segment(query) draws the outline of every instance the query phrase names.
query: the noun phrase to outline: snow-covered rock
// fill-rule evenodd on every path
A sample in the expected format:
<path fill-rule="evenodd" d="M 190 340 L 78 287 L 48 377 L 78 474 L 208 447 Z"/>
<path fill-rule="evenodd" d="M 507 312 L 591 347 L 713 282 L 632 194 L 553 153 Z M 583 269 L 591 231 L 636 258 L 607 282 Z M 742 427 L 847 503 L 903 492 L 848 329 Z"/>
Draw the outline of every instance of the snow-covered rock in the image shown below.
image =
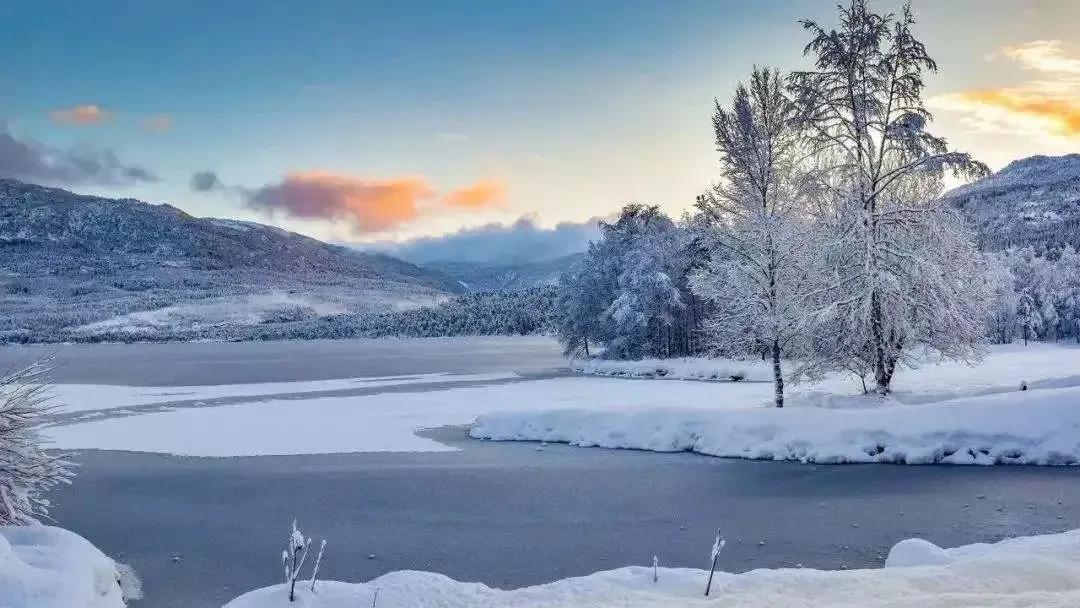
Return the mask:
<path fill-rule="evenodd" d="M 652 567 L 628 567 L 516 590 L 496 590 L 481 584 L 458 582 L 438 574 L 410 571 L 392 572 L 364 584 L 318 582 L 314 592 L 299 584 L 297 601 L 290 604 L 283 584 L 250 592 L 228 603 L 225 608 L 352 608 L 371 605 L 376 591 L 378 608 L 470 607 L 531 608 L 574 607 L 587 608 L 664 608 L 698 606 L 864 608 L 868 606 L 888 606 L 892 608 L 918 608 L 951 607 L 1014 608 L 1022 606 L 1080 606 L 1080 530 L 1060 534 L 1012 539 L 991 545 L 977 544 L 947 550 L 909 540 L 897 544 L 912 555 L 907 567 L 835 571 L 804 569 L 761 569 L 741 574 L 716 573 L 709 598 L 703 596 L 707 570 L 660 568 L 654 584 Z M 921 555 L 947 556 L 950 561 L 917 558 Z"/>
<path fill-rule="evenodd" d="M 60 528 L 48 526 L 0 526 L 0 608 L 123 608 L 125 604 L 118 565 L 85 539 L 74 533 Z"/>

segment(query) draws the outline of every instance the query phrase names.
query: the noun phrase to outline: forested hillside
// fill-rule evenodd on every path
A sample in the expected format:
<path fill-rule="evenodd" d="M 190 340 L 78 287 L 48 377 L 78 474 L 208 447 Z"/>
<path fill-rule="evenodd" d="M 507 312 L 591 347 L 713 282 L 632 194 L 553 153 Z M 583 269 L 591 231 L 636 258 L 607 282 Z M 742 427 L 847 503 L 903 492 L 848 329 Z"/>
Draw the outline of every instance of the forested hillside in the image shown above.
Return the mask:
<path fill-rule="evenodd" d="M 46 341 L 80 339 L 106 332 L 125 332 L 131 337 L 155 334 L 166 328 L 193 331 L 210 327 L 267 323 L 280 318 L 314 317 L 353 312 L 386 312 L 436 303 L 465 290 L 443 275 L 385 255 L 361 253 L 262 224 L 193 217 L 171 206 L 86 196 L 11 180 L 0 180 L 0 341 Z"/>

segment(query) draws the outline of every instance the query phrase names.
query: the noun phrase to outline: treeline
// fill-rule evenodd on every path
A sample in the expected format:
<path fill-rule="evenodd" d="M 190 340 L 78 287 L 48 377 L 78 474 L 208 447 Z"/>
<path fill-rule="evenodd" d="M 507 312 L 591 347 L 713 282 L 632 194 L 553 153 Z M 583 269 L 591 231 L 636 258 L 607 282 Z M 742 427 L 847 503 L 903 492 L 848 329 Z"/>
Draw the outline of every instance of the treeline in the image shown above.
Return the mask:
<path fill-rule="evenodd" d="M 371 338 L 388 337 L 430 337 L 543 334 L 553 332 L 554 286 L 544 286 L 520 290 L 471 293 L 453 297 L 437 305 L 401 311 L 374 313 L 353 313 L 324 316 L 313 315 L 309 309 L 284 308 L 256 324 L 230 324 L 162 327 L 149 330 L 133 331 L 122 328 L 96 330 L 92 332 L 64 331 L 35 335 L 36 342 L 151 342 L 205 340 L 240 341 L 261 340 Z"/>
<path fill-rule="evenodd" d="M 989 255 L 990 273 L 994 288 L 994 299 L 989 324 L 989 338 L 996 343 L 1037 340 L 1052 341 L 1074 339 L 1080 343 L 1080 253 L 1070 245 L 1016 248 Z"/>

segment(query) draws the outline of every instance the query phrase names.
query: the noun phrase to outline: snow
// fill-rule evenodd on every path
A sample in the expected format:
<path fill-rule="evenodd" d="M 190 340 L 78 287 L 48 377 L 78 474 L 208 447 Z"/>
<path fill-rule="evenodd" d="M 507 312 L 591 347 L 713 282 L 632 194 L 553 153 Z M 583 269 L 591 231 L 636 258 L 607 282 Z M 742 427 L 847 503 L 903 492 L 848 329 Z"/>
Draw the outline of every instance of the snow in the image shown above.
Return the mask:
<path fill-rule="evenodd" d="M 1066 465 L 1080 462 L 1080 349 L 1070 346 L 1035 345 L 995 347 L 981 365 L 972 368 L 959 363 L 926 364 L 916 370 L 901 370 L 896 382 L 897 392 L 889 399 L 861 395 L 858 386 L 840 375 L 793 392 L 785 409 L 766 408 L 770 385 L 734 383 L 724 387 L 760 387 L 756 395 L 744 394 L 745 400 L 718 399 L 711 408 L 690 402 L 685 406 L 602 412 L 586 403 L 570 408 L 550 408 L 525 412 L 495 412 L 481 416 L 470 432 L 473 437 L 486 439 L 563 442 L 575 445 L 662 451 L 690 451 L 715 456 L 822 463 L 994 464 Z M 1019 391 L 1021 381 L 1027 381 L 1030 391 Z M 722 359 L 715 369 L 724 369 L 727 363 Z M 703 360 L 697 370 L 707 369 Z"/>
<path fill-rule="evenodd" d="M 111 449 L 212 457 L 361 452 L 447 451 L 453 448 L 415 433 L 423 429 L 474 423 L 473 437 L 502 440 L 560 441 L 578 445 L 669 451 L 691 451 L 718 456 L 825 463 L 870 462 L 976 464 L 1074 464 L 1080 459 L 1080 348 L 1034 344 L 995 348 L 977 368 L 955 363 L 929 364 L 899 373 L 895 397 L 885 400 L 859 395 L 858 384 L 838 375 L 793 391 L 784 410 L 767 407 L 773 390 L 769 382 L 701 382 L 580 376 L 425 391 L 425 383 L 508 378 L 513 374 L 399 377 L 179 388 L 69 387 L 70 410 L 103 408 L 77 423 L 50 427 L 44 431 L 61 449 Z M 250 402 L 126 413 L 112 418 L 104 408 L 160 402 L 222 398 L 232 396 L 263 397 Z M 303 395 L 308 392 L 416 383 L 415 390 L 346 397 Z M 1027 381 L 1031 390 L 1019 392 L 1020 381 Z M 697 361 L 700 370 L 710 362 Z"/>
<path fill-rule="evenodd" d="M 50 386 L 49 391 L 55 404 L 64 412 L 73 412 L 120 408 L 171 401 L 208 400 L 231 397 L 246 397 L 294 393 L 322 392 L 437 383 L 481 382 L 518 378 L 517 374 L 510 372 L 467 374 L 434 373 L 405 376 L 367 377 L 310 381 L 194 386 L 143 387 L 116 385 L 59 384 Z"/>
<path fill-rule="evenodd" d="M 806 407 L 785 409 L 754 407 L 709 411 L 698 409 L 657 409 L 629 412 L 601 412 L 577 409 L 484 414 L 470 431 L 473 438 L 562 442 L 575 445 L 649 450 L 665 452 L 690 451 L 713 456 L 772 460 L 793 460 L 807 463 L 1002 464 L 1062 465 L 1080 463 L 1080 387 L 1071 388 L 1007 393 L 912 406 L 888 405 L 875 397 L 863 398 L 869 407 L 840 409 Z"/>
<path fill-rule="evenodd" d="M 824 571 L 808 569 L 760 569 L 740 574 L 717 572 L 709 598 L 703 596 L 707 570 L 658 568 L 658 582 L 653 582 L 653 567 L 627 567 L 515 590 L 494 589 L 478 583 L 459 582 L 439 574 L 413 571 L 392 572 L 363 584 L 319 581 L 314 593 L 298 584 L 297 601 L 290 604 L 283 584 L 250 592 L 228 603 L 225 608 L 349 608 L 371 605 L 377 589 L 379 608 L 471 607 L 542 608 L 554 607 L 625 608 L 658 608 L 699 606 L 863 608 L 868 605 L 895 608 L 941 608 L 950 607 L 1015 608 L 1031 606 L 1074 606 L 1080 604 L 1080 530 L 1060 534 L 1016 538 L 990 545 L 978 544 L 943 550 L 925 541 L 903 540 L 889 554 L 907 553 L 909 559 L 902 565 L 893 563 L 879 569 Z M 909 550 L 915 546 L 922 547 L 922 552 Z"/>
<path fill-rule="evenodd" d="M 767 364 L 759 360 L 739 360 L 720 358 L 684 358 L 628 360 L 608 360 L 595 358 L 572 361 L 570 367 L 573 372 L 589 375 L 650 378 L 710 380 L 739 380 L 772 381 L 771 363 Z"/>
<path fill-rule="evenodd" d="M 278 400 L 185 409 L 114 418 L 98 418 L 75 424 L 50 427 L 44 431 L 60 449 L 102 449 L 157 452 L 194 456 L 233 456 L 402 451 L 447 451 L 453 448 L 415 434 L 420 429 L 470 424 L 483 412 L 500 411 L 528 412 L 553 407 L 573 407 L 587 402 L 593 407 L 617 412 L 650 407 L 677 407 L 692 403 L 708 408 L 722 406 L 725 399 L 735 404 L 759 401 L 765 384 L 686 383 L 679 391 L 672 391 L 670 382 L 590 378 L 560 378 L 434 391 L 382 393 L 374 395 Z"/>
<path fill-rule="evenodd" d="M 125 605 L 120 585 L 117 565 L 89 542 L 76 534 L 60 528 L 47 526 L 0 526 L 0 608 L 121 608 Z"/>

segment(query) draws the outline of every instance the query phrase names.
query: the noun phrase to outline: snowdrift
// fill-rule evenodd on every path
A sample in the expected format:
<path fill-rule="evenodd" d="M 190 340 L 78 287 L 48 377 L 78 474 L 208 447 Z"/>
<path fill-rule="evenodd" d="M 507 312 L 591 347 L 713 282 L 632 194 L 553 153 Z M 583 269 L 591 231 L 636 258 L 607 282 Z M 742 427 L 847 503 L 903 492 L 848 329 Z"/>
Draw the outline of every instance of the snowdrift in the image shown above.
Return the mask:
<path fill-rule="evenodd" d="M 708 572 L 702 570 L 660 568 L 654 584 L 652 567 L 630 567 L 513 590 L 494 589 L 481 584 L 458 582 L 439 574 L 411 571 L 392 572 L 364 584 L 318 582 L 313 594 L 306 585 L 298 585 L 298 601 L 290 604 L 283 584 L 254 591 L 231 601 L 225 608 L 352 608 L 371 605 L 377 589 L 379 608 L 476 607 L 550 608 L 554 607 L 623 608 L 662 608 L 698 606 L 864 608 L 868 606 L 887 606 L 892 608 L 979 607 L 1080 606 L 1080 530 L 1060 534 L 1012 539 L 989 545 L 980 543 L 946 550 L 914 538 L 895 545 L 883 569 L 824 571 L 805 569 L 762 569 L 740 574 L 717 573 L 710 597 L 702 596 Z"/>
<path fill-rule="evenodd" d="M 115 562 L 106 556 L 89 542 L 73 532 L 51 526 L 0 526 L 0 608 L 121 608 L 125 607 L 124 594 L 120 585 L 120 570 Z"/>
<path fill-rule="evenodd" d="M 656 409 L 624 412 L 571 409 L 493 413 L 479 417 L 469 434 L 479 439 L 560 442 L 574 445 L 648 450 L 661 452 L 690 451 L 713 456 L 820 463 L 845 463 L 1077 465 L 1080 461 L 1080 386 L 979 396 L 922 405 L 903 405 L 873 397 L 862 398 L 865 407 L 841 409 L 806 407 L 783 408 L 751 407 L 736 409 Z"/>

